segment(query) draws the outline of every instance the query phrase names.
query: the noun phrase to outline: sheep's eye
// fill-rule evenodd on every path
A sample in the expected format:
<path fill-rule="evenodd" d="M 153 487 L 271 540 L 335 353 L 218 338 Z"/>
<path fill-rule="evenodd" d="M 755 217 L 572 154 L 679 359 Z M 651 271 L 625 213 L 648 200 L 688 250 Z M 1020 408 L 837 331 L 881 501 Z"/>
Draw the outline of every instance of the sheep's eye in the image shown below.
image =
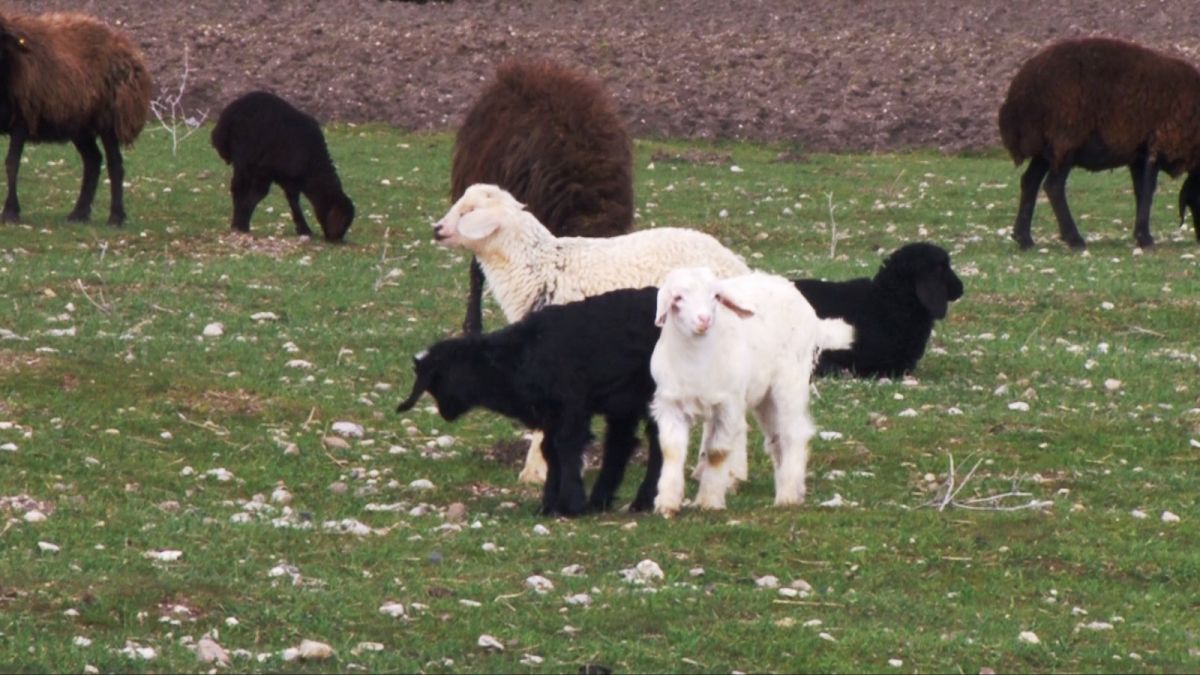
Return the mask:
<path fill-rule="evenodd" d="M 472 205 L 466 205 L 461 211 L 461 215 L 465 215 L 470 213 L 476 208 Z"/>

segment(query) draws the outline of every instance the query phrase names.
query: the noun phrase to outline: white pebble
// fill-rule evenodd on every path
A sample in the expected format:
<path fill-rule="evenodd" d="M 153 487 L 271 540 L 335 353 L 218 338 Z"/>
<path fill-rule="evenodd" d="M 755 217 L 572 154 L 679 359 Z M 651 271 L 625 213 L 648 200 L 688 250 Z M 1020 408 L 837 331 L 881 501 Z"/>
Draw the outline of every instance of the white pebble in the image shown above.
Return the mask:
<path fill-rule="evenodd" d="M 553 583 L 546 577 L 539 575 L 533 575 L 525 579 L 525 585 L 540 594 L 543 594 L 554 589 Z"/>
<path fill-rule="evenodd" d="M 45 521 L 48 517 L 43 513 L 36 509 L 31 509 L 24 514 L 23 519 L 29 523 L 37 523 Z"/>
<path fill-rule="evenodd" d="M 573 564 L 564 567 L 560 572 L 563 576 L 572 577 L 579 577 L 584 576 L 586 571 L 584 566 L 579 564 Z"/>
<path fill-rule="evenodd" d="M 402 617 L 406 615 L 405 607 L 401 604 L 396 602 L 388 602 L 378 608 L 380 613 L 396 618 Z"/>
<path fill-rule="evenodd" d="M 1122 380 L 1110 378 L 1105 380 L 1104 385 L 1107 390 L 1115 392 L 1119 390 L 1122 386 Z"/>
<path fill-rule="evenodd" d="M 837 508 L 845 505 L 845 499 L 838 493 L 837 493 L 830 499 L 819 503 L 819 506 L 831 508 Z"/>
<path fill-rule="evenodd" d="M 0 445 L 0 451 L 14 452 L 18 452 L 18 446 L 14 443 L 8 442 Z"/>
<path fill-rule="evenodd" d="M 843 436 L 840 432 L 834 431 L 821 431 L 818 435 L 822 440 L 829 441 L 839 440 L 843 438 Z"/>
<path fill-rule="evenodd" d="M 219 322 L 214 322 L 206 325 L 203 329 L 202 334 L 206 337 L 221 337 L 224 333 L 224 325 Z"/>
<path fill-rule="evenodd" d="M 429 479 L 416 479 L 409 483 L 408 487 L 411 489 L 423 491 L 432 490 L 436 487 L 434 485 Z"/>
<path fill-rule="evenodd" d="M 275 313 L 268 311 L 260 312 L 251 315 L 251 319 L 258 322 L 267 321 L 276 321 L 279 317 Z"/>
<path fill-rule="evenodd" d="M 1162 522 L 1167 523 L 1174 523 L 1180 521 L 1180 517 L 1176 514 L 1170 511 L 1164 511 L 1161 515 Z"/>
<path fill-rule="evenodd" d="M 532 530 L 533 534 L 540 536 L 547 536 L 550 534 L 550 530 L 546 527 L 539 523 L 534 526 Z"/>
<path fill-rule="evenodd" d="M 73 644 L 78 647 L 85 648 L 91 646 L 92 640 L 86 637 L 82 636 L 76 636 L 73 640 Z"/>
<path fill-rule="evenodd" d="M 301 643 L 298 648 L 298 656 L 307 660 L 322 660 L 330 657 L 335 653 L 330 645 L 317 641 L 305 639 Z"/>
<path fill-rule="evenodd" d="M 1030 644 L 1040 644 L 1040 639 L 1033 631 L 1021 631 L 1019 634 L 1018 639 L 1022 642 Z"/>
<path fill-rule="evenodd" d="M 1144 519 L 1148 517 L 1148 515 L 1146 512 L 1139 509 L 1135 509 L 1130 512 L 1131 516 L 1136 519 Z"/>
<path fill-rule="evenodd" d="M 360 438 L 364 437 L 364 427 L 355 423 L 347 421 L 339 421 L 333 423 L 331 428 L 333 432 L 343 437 Z"/>
<path fill-rule="evenodd" d="M 57 553 L 61 550 L 59 546 L 50 542 L 40 541 L 37 544 L 38 548 L 43 552 L 53 553 Z"/>
<path fill-rule="evenodd" d="M 1092 631 L 1110 631 L 1114 629 L 1114 627 L 1112 623 L 1101 621 L 1093 621 L 1086 624 L 1080 624 L 1079 628 Z"/>
<path fill-rule="evenodd" d="M 455 444 L 456 440 L 453 436 L 447 435 L 440 435 L 435 440 L 437 447 L 445 449 L 451 447 Z"/>
<path fill-rule="evenodd" d="M 173 550 L 168 549 L 162 550 L 148 551 L 144 553 L 144 557 L 153 560 L 164 562 L 171 562 L 179 560 L 182 556 L 183 552 L 179 550 Z"/>
<path fill-rule="evenodd" d="M 503 651 L 505 647 L 496 638 L 490 635 L 484 634 L 477 639 L 477 645 L 481 648 L 490 650 Z"/>
<path fill-rule="evenodd" d="M 1016 401 L 1008 404 L 1008 409 L 1015 411 L 1020 411 L 1024 412 L 1030 410 L 1030 407 L 1028 403 L 1021 401 Z"/>
<path fill-rule="evenodd" d="M 367 652 L 379 652 L 385 650 L 384 644 L 376 642 L 365 641 L 357 644 L 351 651 L 353 655 L 357 656 Z"/>
<path fill-rule="evenodd" d="M 755 579 L 755 585 L 760 588 L 773 589 L 777 588 L 779 585 L 779 581 L 777 577 L 773 575 L 766 575 Z"/>
<path fill-rule="evenodd" d="M 903 666 L 903 661 L 900 659 L 893 658 L 888 660 L 888 666 L 895 668 L 899 668 Z"/>
<path fill-rule="evenodd" d="M 293 359 L 286 362 L 285 366 L 289 368 L 304 369 L 309 369 L 313 368 L 313 364 L 311 362 L 301 359 Z"/>
<path fill-rule="evenodd" d="M 197 642 L 195 651 L 197 659 L 200 663 L 212 664 L 214 663 L 223 666 L 228 666 L 230 661 L 229 656 L 225 649 L 209 636 L 204 636 Z"/>

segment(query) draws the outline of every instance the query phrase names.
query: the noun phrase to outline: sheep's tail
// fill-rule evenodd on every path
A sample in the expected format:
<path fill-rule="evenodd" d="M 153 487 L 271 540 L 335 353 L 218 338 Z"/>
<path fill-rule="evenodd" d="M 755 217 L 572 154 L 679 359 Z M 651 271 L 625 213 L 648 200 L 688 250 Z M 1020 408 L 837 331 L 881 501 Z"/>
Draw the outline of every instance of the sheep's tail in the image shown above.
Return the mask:
<path fill-rule="evenodd" d="M 818 321 L 817 334 L 815 342 L 818 350 L 834 350 L 849 349 L 854 342 L 854 327 L 842 319 L 822 319 Z"/>
<path fill-rule="evenodd" d="M 126 50 L 122 50 L 114 56 L 110 65 L 110 76 L 113 80 L 113 131 L 119 142 L 127 146 L 133 143 L 143 129 L 150 113 L 150 104 L 152 89 L 152 80 L 141 56 L 130 44 Z"/>

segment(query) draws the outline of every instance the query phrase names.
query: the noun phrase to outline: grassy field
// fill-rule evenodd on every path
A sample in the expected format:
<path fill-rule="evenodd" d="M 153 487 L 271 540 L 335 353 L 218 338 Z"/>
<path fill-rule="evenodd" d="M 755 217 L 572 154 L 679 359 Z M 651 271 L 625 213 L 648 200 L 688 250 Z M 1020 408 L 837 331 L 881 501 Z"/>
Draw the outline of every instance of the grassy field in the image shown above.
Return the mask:
<path fill-rule="evenodd" d="M 935 154 L 808 156 L 794 148 L 639 141 L 635 149 L 638 226 L 686 225 L 711 232 L 757 267 L 783 274 L 844 278 L 873 274 L 883 254 L 910 240 L 929 239 L 949 249 L 966 287 L 911 381 L 821 380 L 812 413 L 827 436 L 814 440 L 806 507 L 775 510 L 767 461 L 755 449 L 750 478 L 723 513 L 686 509 L 676 521 L 623 513 L 565 521 L 534 516 L 538 490 L 516 483 L 518 426 L 482 411 L 450 426 L 424 401 L 407 417 L 392 412 L 411 384 L 410 356 L 461 325 L 466 258 L 431 244 L 429 225 L 447 206 L 450 136 L 407 135 L 379 127 L 330 129 L 330 145 L 359 215 L 344 247 L 296 240 L 278 189 L 258 207 L 250 237 L 229 235 L 228 173 L 201 133 L 172 153 L 164 135 L 147 132 L 127 157 L 127 227 L 107 229 L 104 185 L 91 225 L 66 224 L 81 170 L 68 147 L 28 146 L 20 180 L 24 223 L 0 229 L 0 671 L 207 671 L 190 648 L 207 633 L 229 652 L 235 670 L 569 672 L 594 663 L 620 671 L 1200 671 L 1200 474 L 1200 298 L 1194 233 L 1176 227 L 1176 181 L 1164 180 L 1154 213 L 1155 251 L 1132 250 L 1132 193 L 1125 173 L 1073 175 L 1072 202 L 1091 250 L 1078 256 L 1059 243 L 1047 204 L 1034 217 L 1038 249 L 1020 254 L 1009 237 L 1019 172 L 1002 156 L 945 157 Z M 1047 502 L 1042 508 L 1006 511 L 926 508 L 947 480 L 952 459 L 958 480 L 979 463 L 957 500 L 1018 492 L 1008 506 Z M 331 659 L 284 662 L 285 652 L 308 638 L 332 646 Z M 633 584 L 621 574 L 646 559 L 658 564 L 664 578 Z M 620 495 L 627 504 L 643 470 L 638 461 Z M 337 436 L 336 421 L 362 425 L 362 438 Z M 553 584 L 544 594 L 526 584 L 536 574 Z M 467 507 L 464 520 L 444 516 L 456 501 Z M 487 634 L 503 649 L 478 646 Z"/>

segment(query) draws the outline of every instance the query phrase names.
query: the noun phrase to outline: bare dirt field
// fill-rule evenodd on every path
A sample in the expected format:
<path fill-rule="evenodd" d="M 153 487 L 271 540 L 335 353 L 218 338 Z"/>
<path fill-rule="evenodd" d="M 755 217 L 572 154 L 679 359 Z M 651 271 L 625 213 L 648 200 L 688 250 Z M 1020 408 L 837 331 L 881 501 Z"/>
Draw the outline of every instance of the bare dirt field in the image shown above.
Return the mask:
<path fill-rule="evenodd" d="M 189 111 L 209 110 L 214 117 L 225 102 L 254 87 L 274 90 L 324 120 L 378 121 L 413 130 L 454 129 L 481 84 L 500 61 L 513 56 L 546 57 L 590 70 L 608 84 L 635 135 L 784 141 L 810 151 L 873 151 L 921 147 L 957 152 L 998 147 L 995 113 L 1016 67 L 1042 45 L 1062 37 L 1092 35 L 1123 37 L 1200 62 L 1200 15 L 1189 0 L 1097 0 L 1057 3 L 1028 0 L 899 0 L 894 2 L 766 0 L 727 1 L 699 0 L 501 0 L 413 3 L 384 0 L 345 0 L 148 2 L 144 0 L 24 0 L 7 3 L 9 11 L 79 10 L 119 23 L 131 33 L 150 61 L 158 89 L 177 89 L 187 51 L 190 71 L 184 104 Z"/>

